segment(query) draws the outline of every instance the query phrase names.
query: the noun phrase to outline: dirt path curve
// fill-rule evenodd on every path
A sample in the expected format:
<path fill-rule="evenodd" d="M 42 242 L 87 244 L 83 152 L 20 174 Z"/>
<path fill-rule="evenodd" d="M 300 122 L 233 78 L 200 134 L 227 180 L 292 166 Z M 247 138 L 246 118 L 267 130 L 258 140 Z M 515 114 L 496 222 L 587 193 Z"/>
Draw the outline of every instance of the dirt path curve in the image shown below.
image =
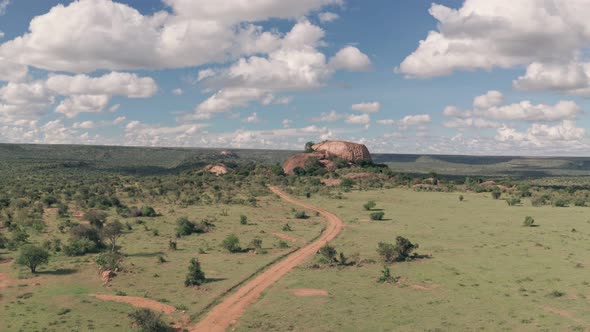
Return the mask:
<path fill-rule="evenodd" d="M 238 290 L 212 309 L 203 320 L 188 330 L 192 332 L 219 332 L 224 331 L 244 313 L 248 306 L 255 302 L 263 291 L 277 281 L 293 268 L 302 263 L 307 259 L 315 254 L 325 243 L 334 239 L 342 230 L 344 226 L 343 222 L 335 214 L 306 203 L 304 203 L 291 197 L 276 187 L 270 187 L 271 190 L 285 200 L 291 203 L 319 213 L 327 220 L 327 225 L 325 230 L 321 236 L 315 241 L 291 254 L 268 269 L 240 288 Z"/>

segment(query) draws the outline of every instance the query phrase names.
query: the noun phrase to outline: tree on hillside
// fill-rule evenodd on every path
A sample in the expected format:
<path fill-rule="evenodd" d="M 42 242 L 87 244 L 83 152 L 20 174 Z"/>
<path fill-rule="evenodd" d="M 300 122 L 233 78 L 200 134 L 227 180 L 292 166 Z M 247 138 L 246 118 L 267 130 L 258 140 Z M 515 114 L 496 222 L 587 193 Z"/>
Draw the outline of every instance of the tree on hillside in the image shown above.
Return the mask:
<path fill-rule="evenodd" d="M 114 252 L 116 249 L 116 243 L 119 237 L 123 235 L 123 225 L 117 220 L 112 222 L 105 225 L 102 231 L 103 235 L 106 239 L 108 239 L 111 244 L 111 252 Z"/>
<path fill-rule="evenodd" d="M 17 261 L 18 264 L 26 266 L 30 269 L 32 273 L 35 273 L 38 266 L 40 265 L 47 264 L 49 260 L 49 252 L 42 248 L 37 246 L 31 245 L 27 245 L 22 248 L 21 253 Z"/>
<path fill-rule="evenodd" d="M 84 214 L 84 219 L 88 221 L 93 226 L 98 228 L 102 228 L 107 218 L 107 214 L 105 212 L 93 209 L 88 211 Z"/>
<path fill-rule="evenodd" d="M 223 247 L 231 253 L 239 252 L 241 250 L 239 238 L 234 234 L 230 234 L 224 239 L 223 243 Z"/>
<path fill-rule="evenodd" d="M 315 143 L 311 141 L 310 141 L 305 144 L 305 151 L 306 153 L 310 153 L 314 151 L 313 148 L 312 148 Z"/>

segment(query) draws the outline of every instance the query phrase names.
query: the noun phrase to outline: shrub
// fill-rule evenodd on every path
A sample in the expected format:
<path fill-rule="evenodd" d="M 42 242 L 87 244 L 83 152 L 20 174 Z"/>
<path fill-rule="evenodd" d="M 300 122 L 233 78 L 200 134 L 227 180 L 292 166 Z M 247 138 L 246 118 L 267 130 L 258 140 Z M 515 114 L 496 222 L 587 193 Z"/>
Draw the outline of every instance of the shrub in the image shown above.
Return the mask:
<path fill-rule="evenodd" d="M 491 192 L 491 194 L 494 200 L 495 198 L 496 200 L 500 198 L 502 193 L 498 190 L 495 190 Z"/>
<path fill-rule="evenodd" d="M 230 252 L 231 253 L 235 253 L 241 251 L 240 242 L 238 237 L 234 234 L 229 234 L 224 240 L 222 244 L 224 248 Z"/>
<path fill-rule="evenodd" d="M 337 250 L 336 252 L 335 248 L 326 243 L 324 246 L 319 249 L 319 254 L 330 264 L 336 262 Z"/>
<path fill-rule="evenodd" d="M 565 199 L 561 198 L 553 201 L 553 206 L 558 207 L 567 207 L 568 205 L 568 201 Z"/>
<path fill-rule="evenodd" d="M 80 240 L 84 239 L 88 240 L 92 242 L 97 246 L 102 246 L 100 231 L 96 228 L 89 225 L 81 224 L 71 228 L 70 233 L 72 239 L 76 240 Z"/>
<path fill-rule="evenodd" d="M 88 253 L 96 252 L 98 248 L 95 243 L 85 238 L 79 239 L 71 239 L 68 244 L 63 246 L 63 251 L 66 256 L 82 256 Z"/>
<path fill-rule="evenodd" d="M 169 240 L 169 249 L 172 250 L 177 250 L 177 242 L 175 241 Z"/>
<path fill-rule="evenodd" d="M 46 250 L 40 247 L 32 245 L 25 245 L 21 250 L 20 256 L 18 258 L 17 263 L 21 265 L 27 266 L 31 271 L 31 273 L 35 273 L 38 266 L 40 265 L 47 264 L 49 260 L 49 252 Z"/>
<path fill-rule="evenodd" d="M 582 207 L 586 205 L 586 203 L 584 199 L 579 198 L 575 200 L 574 203 L 575 206 L 580 206 Z"/>
<path fill-rule="evenodd" d="M 309 218 L 305 211 L 297 211 L 298 212 L 295 212 L 294 216 L 296 217 L 294 218 L 301 219 L 305 219 Z"/>
<path fill-rule="evenodd" d="M 383 268 L 382 272 L 381 270 L 381 275 L 378 280 L 378 282 L 383 283 L 394 283 L 397 279 L 392 276 L 390 270 L 388 266 L 384 265 Z"/>
<path fill-rule="evenodd" d="M 262 240 L 259 238 L 255 238 L 250 242 L 250 246 L 255 249 L 258 250 L 260 250 L 262 247 Z"/>
<path fill-rule="evenodd" d="M 379 220 L 383 220 L 384 214 L 384 212 L 380 211 L 376 212 L 374 212 L 370 214 L 370 219 L 378 221 Z"/>
<path fill-rule="evenodd" d="M 248 223 L 248 217 L 245 215 L 240 215 L 240 224 L 245 225 L 249 224 Z"/>
<path fill-rule="evenodd" d="M 283 240 L 279 240 L 278 243 L 278 247 L 282 249 L 285 249 L 290 247 L 288 242 Z"/>
<path fill-rule="evenodd" d="M 132 326 L 138 329 L 143 332 L 170 332 L 175 330 L 168 326 L 162 319 L 162 314 L 158 314 L 148 309 L 142 308 L 143 309 L 138 309 L 128 315 L 132 322 Z"/>
<path fill-rule="evenodd" d="M 88 211 L 84 214 L 84 219 L 88 221 L 92 225 L 98 228 L 101 228 L 105 222 L 107 217 L 107 215 L 105 212 L 93 209 Z"/>
<path fill-rule="evenodd" d="M 186 236 L 190 235 L 194 232 L 195 228 L 195 224 L 192 222 L 186 217 L 182 217 L 177 220 L 177 223 L 176 232 L 182 236 Z"/>
<path fill-rule="evenodd" d="M 459 196 L 459 201 L 463 201 L 464 200 L 464 196 L 462 195 Z"/>
<path fill-rule="evenodd" d="M 287 223 L 283 226 L 282 230 L 285 231 L 292 231 L 292 228 L 289 223 Z"/>
<path fill-rule="evenodd" d="M 517 197 L 511 197 L 507 199 L 506 200 L 506 201 L 509 206 L 513 206 L 517 205 L 521 203 L 521 199 Z"/>
<path fill-rule="evenodd" d="M 532 227 L 535 221 L 531 216 L 526 216 L 526 217 L 523 222 L 523 226 L 528 227 Z"/>
<path fill-rule="evenodd" d="M 121 269 L 121 265 L 123 260 L 123 256 L 119 253 L 115 252 L 105 252 L 96 256 L 94 260 L 100 268 L 104 271 L 110 270 L 111 271 L 118 271 Z"/>
<path fill-rule="evenodd" d="M 379 241 L 377 251 L 386 263 L 390 263 L 396 261 L 401 261 L 408 260 L 410 255 L 413 250 L 419 247 L 418 244 L 411 243 L 408 239 L 398 236 L 395 244 L 380 242 Z"/>
<path fill-rule="evenodd" d="M 376 207 L 376 202 L 372 200 L 369 201 L 363 205 L 364 209 L 368 211 L 369 211 Z"/>
<path fill-rule="evenodd" d="M 186 277 L 185 282 L 185 287 L 194 286 L 198 286 L 202 284 L 206 281 L 205 275 L 201 268 L 199 261 L 195 258 L 192 258 L 188 269 L 189 271 Z"/>
<path fill-rule="evenodd" d="M 144 206 L 141 208 L 140 215 L 142 217 L 156 217 L 157 215 L 155 209 L 149 206 Z"/>

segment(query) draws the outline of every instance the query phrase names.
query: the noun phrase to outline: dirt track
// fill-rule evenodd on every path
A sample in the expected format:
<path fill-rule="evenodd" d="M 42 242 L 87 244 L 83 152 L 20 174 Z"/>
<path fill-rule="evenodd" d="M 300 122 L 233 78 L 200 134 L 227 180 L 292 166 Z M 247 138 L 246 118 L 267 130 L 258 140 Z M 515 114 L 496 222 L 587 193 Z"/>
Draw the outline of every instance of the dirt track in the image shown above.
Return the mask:
<path fill-rule="evenodd" d="M 327 221 L 326 230 L 317 240 L 293 253 L 271 267 L 240 288 L 234 293 L 212 309 L 203 320 L 188 330 L 194 332 L 198 331 L 203 332 L 224 331 L 244 313 L 248 306 L 255 302 L 263 291 L 274 283 L 292 269 L 303 262 L 308 258 L 313 255 L 327 242 L 331 241 L 340 233 L 344 226 L 342 221 L 334 214 L 327 211 L 302 202 L 291 197 L 276 187 L 269 188 L 286 201 L 313 211 L 319 212 Z"/>

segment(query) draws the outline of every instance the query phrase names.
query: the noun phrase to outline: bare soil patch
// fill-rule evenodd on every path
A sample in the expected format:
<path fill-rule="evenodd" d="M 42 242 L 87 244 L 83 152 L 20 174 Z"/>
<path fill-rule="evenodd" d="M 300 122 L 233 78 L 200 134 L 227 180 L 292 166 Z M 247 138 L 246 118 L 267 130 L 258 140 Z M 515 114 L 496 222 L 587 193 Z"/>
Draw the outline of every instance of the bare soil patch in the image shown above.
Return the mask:
<path fill-rule="evenodd" d="M 340 185 L 342 181 L 341 179 L 321 179 L 321 183 L 322 183 L 327 186 L 333 186 Z"/>
<path fill-rule="evenodd" d="M 302 297 L 313 296 L 328 296 L 329 294 L 327 290 L 319 289 L 313 289 L 304 288 L 300 289 L 292 289 L 290 292 L 296 296 Z"/>
<path fill-rule="evenodd" d="M 172 306 L 149 299 L 145 298 L 126 296 L 103 295 L 101 294 L 89 294 L 89 295 L 102 300 L 106 300 L 110 301 L 121 302 L 130 304 L 135 307 L 142 308 L 146 308 L 154 311 L 161 312 L 165 314 L 170 314 L 176 310 L 176 308 Z"/>

